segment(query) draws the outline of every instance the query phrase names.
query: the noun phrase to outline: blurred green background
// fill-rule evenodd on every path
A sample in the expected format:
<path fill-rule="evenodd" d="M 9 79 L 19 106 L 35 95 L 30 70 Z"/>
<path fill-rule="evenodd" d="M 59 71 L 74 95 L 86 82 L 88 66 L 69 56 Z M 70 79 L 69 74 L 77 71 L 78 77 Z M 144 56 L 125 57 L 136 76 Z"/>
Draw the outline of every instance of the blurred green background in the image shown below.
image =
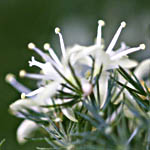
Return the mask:
<path fill-rule="evenodd" d="M 119 41 L 125 41 L 128 45 L 133 46 L 139 45 L 141 43 L 146 43 L 147 47 L 146 51 L 137 52 L 137 55 L 131 55 L 140 61 L 146 58 L 150 57 L 149 45 L 150 43 L 150 1 L 138 0 L 74 0 L 36 0 L 0 0 L 0 52 L 1 50 L 0 59 L 0 108 L 0 141 L 5 137 L 6 141 L 1 149 L 6 150 L 30 150 L 35 149 L 35 145 L 39 144 L 38 142 L 28 143 L 22 146 L 17 143 L 15 131 L 22 120 L 10 115 L 8 112 L 8 108 L 11 103 L 20 98 L 20 94 L 15 91 L 12 87 L 5 82 L 5 75 L 10 72 L 16 75 L 17 79 L 19 70 L 24 68 L 29 71 L 34 71 L 28 67 L 28 62 L 31 58 L 32 55 L 38 56 L 27 49 L 27 44 L 32 41 L 36 43 L 37 46 L 41 48 L 45 42 L 51 42 L 52 48 L 53 46 L 56 50 L 59 54 L 59 41 L 57 35 L 55 35 L 54 30 L 56 26 L 60 27 L 64 36 L 66 46 L 70 46 L 76 43 L 84 45 L 89 45 L 93 43 L 96 36 L 97 26 L 97 22 L 100 18 L 106 21 L 106 25 L 104 28 L 103 33 L 106 44 L 109 42 L 120 24 L 120 22 L 124 20 L 127 22 L 127 26 L 121 35 Z M 30 86 L 30 81 L 22 79 L 18 80 Z"/>

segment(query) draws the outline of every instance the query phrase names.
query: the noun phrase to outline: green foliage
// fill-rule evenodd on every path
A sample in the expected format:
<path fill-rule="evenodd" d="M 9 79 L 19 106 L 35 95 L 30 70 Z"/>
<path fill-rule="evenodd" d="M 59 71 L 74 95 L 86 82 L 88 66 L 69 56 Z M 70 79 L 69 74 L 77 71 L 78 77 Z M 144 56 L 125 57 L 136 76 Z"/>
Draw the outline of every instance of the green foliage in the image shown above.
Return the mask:
<path fill-rule="evenodd" d="M 46 113 L 35 111 L 35 110 L 26 108 L 27 112 L 20 112 L 25 118 L 33 121 L 39 124 L 39 125 L 44 132 L 39 136 L 33 138 L 29 138 L 26 140 L 33 141 L 44 141 L 47 143 L 47 147 L 37 147 L 36 150 L 47 150 L 56 149 L 65 150 L 63 149 L 72 150 L 79 150 L 83 149 L 90 150 L 132 150 L 134 149 L 139 150 L 143 149 L 150 150 L 150 116 L 149 112 L 150 100 L 150 93 L 145 83 L 144 87 L 134 74 L 130 75 L 124 69 L 120 67 L 117 71 L 111 71 L 110 76 L 107 97 L 106 103 L 102 109 L 100 107 L 100 96 L 98 91 L 96 95 L 93 91 L 87 96 L 82 96 L 82 90 L 80 81 L 76 75 L 74 69 L 69 62 L 69 66 L 77 85 L 74 85 L 69 81 L 56 69 L 60 75 L 64 78 L 67 83 L 62 84 L 62 90 L 58 90 L 57 94 L 53 96 L 54 105 L 42 106 L 50 109 L 50 111 Z M 61 107 L 67 108 L 69 107 L 73 107 L 74 112 L 78 121 L 79 122 L 73 122 L 65 117 L 61 112 Z M 97 76 L 94 79 L 92 74 L 89 79 L 92 84 L 93 84 L 93 88 L 99 89 L 99 85 L 98 81 L 101 76 L 102 66 Z M 59 98 L 72 99 L 71 101 L 65 103 L 59 104 L 55 104 L 55 98 Z M 67 88 L 72 91 L 73 94 L 68 93 L 63 91 L 63 88 Z M 120 75 L 125 79 L 125 84 L 118 80 Z M 61 121 L 55 121 L 55 116 L 61 116 Z M 115 105 L 115 102 L 119 99 L 121 100 Z M 91 69 L 91 75 L 94 71 L 94 68 Z"/>

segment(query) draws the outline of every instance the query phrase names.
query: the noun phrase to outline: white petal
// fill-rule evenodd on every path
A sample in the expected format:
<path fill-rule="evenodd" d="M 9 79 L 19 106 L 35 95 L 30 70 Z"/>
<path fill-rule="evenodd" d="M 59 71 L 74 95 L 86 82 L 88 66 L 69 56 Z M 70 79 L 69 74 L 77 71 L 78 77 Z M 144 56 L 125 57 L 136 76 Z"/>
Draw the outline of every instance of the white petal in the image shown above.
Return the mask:
<path fill-rule="evenodd" d="M 108 89 L 108 74 L 106 73 L 104 74 L 102 74 L 99 81 L 99 87 L 100 93 L 101 107 L 100 105 L 101 109 L 104 105 L 106 101 Z"/>
<path fill-rule="evenodd" d="M 17 140 L 20 144 L 24 144 L 24 143 L 28 141 L 24 138 L 31 138 L 35 132 L 39 129 L 39 127 L 35 122 L 28 120 L 24 120 L 18 128 L 17 131 Z"/>
<path fill-rule="evenodd" d="M 72 108 L 62 108 L 62 111 L 65 116 L 72 121 L 77 122 L 79 121 L 76 119 L 73 111 Z"/>
<path fill-rule="evenodd" d="M 52 65 L 48 62 L 44 64 L 42 70 L 44 74 L 50 74 L 55 72 L 54 67 L 53 69 Z"/>
<path fill-rule="evenodd" d="M 66 107 L 68 108 L 61 107 L 62 112 L 66 117 L 72 121 L 77 122 L 79 121 L 76 119 L 72 108 Z M 61 99 L 57 99 L 55 102 L 55 104 L 63 104 L 63 103 L 71 101 L 71 100 L 66 99 L 62 100 Z"/>
<path fill-rule="evenodd" d="M 150 74 L 150 59 L 145 59 L 147 60 L 142 61 L 137 68 L 136 68 L 134 72 L 138 79 L 141 80 L 145 77 L 148 77 Z"/>
<path fill-rule="evenodd" d="M 119 59 L 114 62 L 124 68 L 131 68 L 136 67 L 138 63 L 137 62 L 137 61 L 132 60 L 126 57 Z"/>
<path fill-rule="evenodd" d="M 79 60 L 81 61 L 81 59 L 84 63 L 86 63 L 84 62 L 89 63 L 90 59 L 86 58 L 90 55 L 96 54 L 95 53 L 95 51 L 99 51 L 101 48 L 99 46 L 95 45 L 94 46 L 84 47 L 80 47 L 81 49 L 74 50 L 72 53 L 71 52 L 69 56 L 68 56 L 70 59 L 72 64 L 73 64 L 77 63 L 75 62 Z M 83 61 L 84 60 L 86 61 Z"/>
<path fill-rule="evenodd" d="M 102 50 L 100 51 L 96 54 L 95 55 L 96 60 L 96 64 L 98 68 L 98 71 L 102 63 L 103 65 L 103 71 L 106 70 L 110 69 L 111 63 L 112 63 L 110 59 L 110 56 L 107 54 Z"/>
<path fill-rule="evenodd" d="M 34 96 L 43 91 L 44 89 L 44 87 L 41 87 L 37 89 L 25 95 L 25 96 L 30 97 Z"/>
<path fill-rule="evenodd" d="M 21 111 L 25 111 L 24 108 L 24 107 L 31 108 L 34 106 L 34 102 L 33 104 L 32 100 L 28 99 L 22 99 L 18 100 L 13 103 L 9 106 L 9 107 L 10 114 L 11 112 L 14 116 L 15 115 L 19 117 L 23 117 L 20 112 Z"/>
<path fill-rule="evenodd" d="M 87 48 L 85 46 L 77 45 L 77 44 L 72 47 L 68 48 L 67 49 L 67 54 L 71 54 L 72 53 L 82 51 L 80 50 Z"/>
<path fill-rule="evenodd" d="M 59 82 L 57 82 L 53 81 L 53 82 L 47 85 L 43 91 L 36 96 L 33 100 L 36 106 L 37 105 L 45 105 L 45 101 L 55 94 L 59 86 Z"/>

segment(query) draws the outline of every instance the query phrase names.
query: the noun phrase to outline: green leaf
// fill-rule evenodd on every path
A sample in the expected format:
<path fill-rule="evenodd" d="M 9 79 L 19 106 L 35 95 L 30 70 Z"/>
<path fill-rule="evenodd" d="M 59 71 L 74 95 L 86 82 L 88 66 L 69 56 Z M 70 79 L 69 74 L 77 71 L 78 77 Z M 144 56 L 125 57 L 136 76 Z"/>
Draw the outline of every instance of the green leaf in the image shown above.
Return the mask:
<path fill-rule="evenodd" d="M 127 85 L 120 82 L 115 79 L 114 77 L 110 76 L 112 79 L 122 87 L 128 89 L 126 90 L 134 92 L 140 94 L 142 93 L 140 92 L 139 91 L 129 87 Z"/>
<path fill-rule="evenodd" d="M 71 64 L 69 60 L 68 63 L 68 64 L 72 74 L 78 86 L 80 91 L 82 91 L 82 88 L 81 83 L 79 79 L 76 75 L 74 69 Z"/>
<path fill-rule="evenodd" d="M 144 90 L 139 81 L 133 73 L 132 74 L 134 78 L 133 80 L 131 76 L 131 75 L 128 74 L 123 68 L 119 66 L 118 72 L 132 85 L 134 86 L 132 87 L 136 87 L 135 88 L 139 93 L 140 94 L 146 96 L 145 90 Z"/>

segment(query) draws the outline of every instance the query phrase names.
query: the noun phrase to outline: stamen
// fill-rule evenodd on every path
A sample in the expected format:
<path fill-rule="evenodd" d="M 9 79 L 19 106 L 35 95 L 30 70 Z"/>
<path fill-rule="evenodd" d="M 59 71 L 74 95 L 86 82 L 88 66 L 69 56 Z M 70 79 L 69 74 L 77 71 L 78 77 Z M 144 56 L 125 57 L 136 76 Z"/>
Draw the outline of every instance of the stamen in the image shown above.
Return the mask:
<path fill-rule="evenodd" d="M 63 57 L 65 58 L 66 54 L 66 52 L 63 38 L 61 33 L 60 32 L 60 28 L 56 27 L 55 29 L 55 33 L 59 35 L 60 43 L 60 45 Z"/>
<path fill-rule="evenodd" d="M 5 78 L 6 82 L 11 83 L 15 78 L 16 77 L 12 74 L 11 73 L 7 74 Z"/>
<path fill-rule="evenodd" d="M 33 50 L 43 58 L 45 62 L 49 61 L 50 59 L 50 57 L 46 54 L 36 47 L 34 43 L 29 43 L 28 46 L 29 49 Z"/>
<path fill-rule="evenodd" d="M 7 74 L 5 80 L 17 90 L 21 93 L 28 93 L 32 91 L 17 81 L 14 75 L 12 74 Z"/>
<path fill-rule="evenodd" d="M 44 49 L 49 51 L 50 56 L 51 56 L 56 63 L 61 67 L 62 67 L 62 65 L 56 54 L 55 55 L 54 51 L 50 46 L 50 44 L 46 43 L 44 45 Z"/>
<path fill-rule="evenodd" d="M 139 47 L 131 48 L 130 48 L 126 50 L 116 54 L 111 57 L 111 60 L 114 60 L 127 55 L 128 54 L 141 50 L 144 50 L 146 46 L 144 45 L 146 44 L 140 44 Z"/>
<path fill-rule="evenodd" d="M 125 28 L 126 24 L 124 21 L 122 22 L 121 23 L 121 24 L 119 28 L 115 34 L 113 38 L 106 51 L 106 53 L 111 53 L 111 52 L 113 49 L 118 39 L 123 28 Z"/>
<path fill-rule="evenodd" d="M 33 79 L 38 80 L 46 80 L 50 79 L 50 77 L 42 74 L 40 74 L 28 73 L 24 70 L 22 70 L 19 72 L 19 76 L 23 78 L 24 77 Z"/>
<path fill-rule="evenodd" d="M 106 23 L 102 20 L 99 20 L 98 23 L 98 28 L 97 33 L 96 44 L 99 46 L 101 46 L 102 34 L 102 28 L 105 24 Z"/>

